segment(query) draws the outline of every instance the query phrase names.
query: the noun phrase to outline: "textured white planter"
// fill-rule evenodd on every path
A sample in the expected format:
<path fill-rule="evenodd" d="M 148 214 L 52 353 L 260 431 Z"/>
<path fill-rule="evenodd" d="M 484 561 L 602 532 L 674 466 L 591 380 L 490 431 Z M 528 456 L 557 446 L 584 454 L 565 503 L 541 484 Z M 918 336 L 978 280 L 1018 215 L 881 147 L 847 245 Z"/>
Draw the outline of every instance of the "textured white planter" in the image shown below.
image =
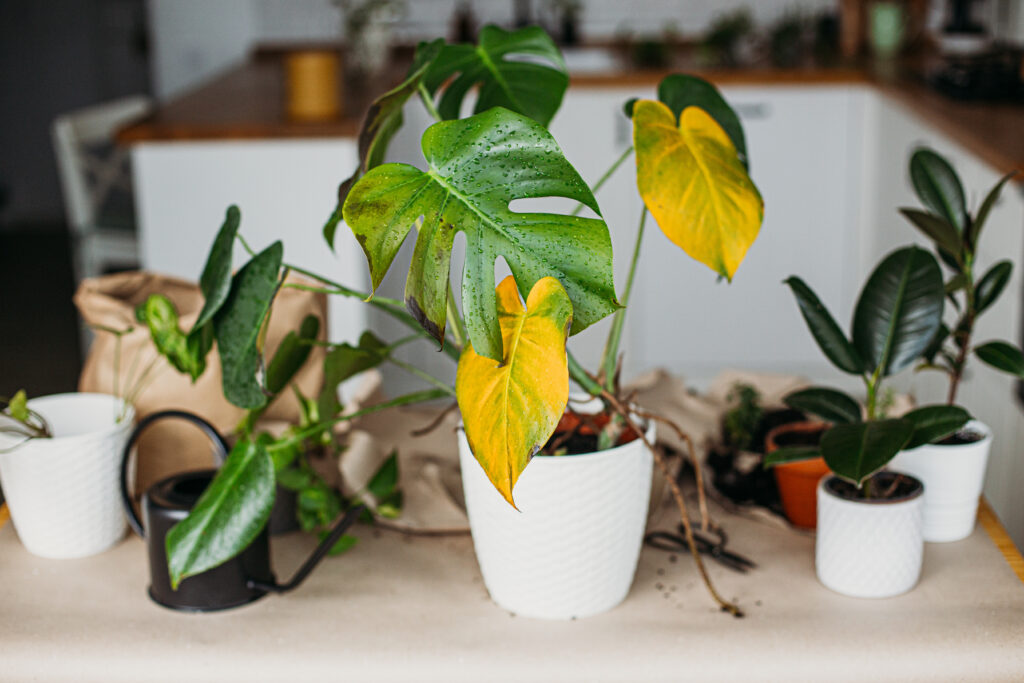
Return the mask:
<path fill-rule="evenodd" d="M 924 483 L 924 540 L 931 542 L 947 542 L 960 540 L 970 535 L 975 527 L 976 516 L 992 441 L 991 429 L 979 421 L 971 421 L 965 428 L 983 434 L 985 438 L 977 443 L 958 445 L 942 445 L 928 444 L 899 454 L 891 463 L 893 469 L 913 475 Z"/>
<path fill-rule="evenodd" d="M 923 496 L 921 491 L 906 499 L 898 501 L 849 501 L 834 495 L 826 486 L 835 477 L 824 477 L 819 484 L 817 496 L 818 512 L 816 547 L 816 568 L 819 581 L 829 589 L 848 596 L 866 598 L 883 598 L 901 594 L 913 588 L 920 576 L 923 552 L 922 521 Z"/>
<path fill-rule="evenodd" d="M 633 581 L 645 529 L 651 485 L 653 456 L 640 439 L 613 449 L 590 454 L 563 456 L 535 456 L 518 480 L 513 493 L 520 512 L 511 507 L 494 488 L 470 450 L 463 430 L 459 430 L 460 460 L 467 510 L 477 557 L 486 586 L 494 602 L 517 615 L 551 619 L 567 619 L 590 616 L 612 609 L 626 597 Z M 654 427 L 651 422 L 647 434 L 653 443 Z"/>
<path fill-rule="evenodd" d="M 103 394 L 69 393 L 30 400 L 28 405 L 47 420 L 55 437 L 51 439 L 33 439 L 0 456 L 0 480 L 15 529 L 25 547 L 33 554 L 50 558 L 74 558 L 96 554 L 112 546 L 124 536 L 126 525 L 120 500 L 119 479 L 121 455 L 133 424 L 134 412 L 130 407 L 120 424 L 116 421 L 122 402 L 112 396 Z M 0 447 L 5 448 L 21 440 L 0 436 Z"/>

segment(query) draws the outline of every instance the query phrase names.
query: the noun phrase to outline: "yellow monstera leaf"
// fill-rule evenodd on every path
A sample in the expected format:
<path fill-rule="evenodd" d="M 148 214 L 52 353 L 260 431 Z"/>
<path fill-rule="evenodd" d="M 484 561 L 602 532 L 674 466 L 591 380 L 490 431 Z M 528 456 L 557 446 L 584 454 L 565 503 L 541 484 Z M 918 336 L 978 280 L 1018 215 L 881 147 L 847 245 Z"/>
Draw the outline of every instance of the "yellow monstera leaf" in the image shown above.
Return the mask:
<path fill-rule="evenodd" d="M 497 490 L 515 507 L 512 489 L 531 458 L 547 441 L 554 432 L 568 400 L 568 372 L 566 342 L 572 319 L 572 304 L 563 286 L 554 277 L 545 277 L 537 281 L 529 295 L 524 310 L 513 276 L 508 276 L 496 288 L 499 322 L 503 339 L 504 357 L 501 364 L 476 353 L 470 344 L 466 345 L 459 362 L 456 380 L 456 391 L 467 440 L 474 455 Z"/>
<path fill-rule="evenodd" d="M 690 255 L 730 280 L 759 232 L 763 217 L 763 202 L 757 189 L 749 177 L 729 137 L 717 122 L 701 108 L 692 106 L 684 109 L 677 123 L 671 110 L 659 101 L 643 100 L 636 103 L 633 113 L 638 188 L 645 204 L 666 236 Z"/>

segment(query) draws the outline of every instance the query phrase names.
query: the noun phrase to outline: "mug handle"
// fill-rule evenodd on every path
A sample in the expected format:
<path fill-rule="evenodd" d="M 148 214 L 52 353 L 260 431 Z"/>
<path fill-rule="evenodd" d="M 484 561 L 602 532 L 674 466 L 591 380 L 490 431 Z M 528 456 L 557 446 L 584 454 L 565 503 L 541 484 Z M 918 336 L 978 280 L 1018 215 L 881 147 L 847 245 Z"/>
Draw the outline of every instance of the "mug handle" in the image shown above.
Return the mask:
<path fill-rule="evenodd" d="M 130 525 L 135 532 L 141 537 L 145 538 L 145 530 L 132 502 L 128 489 L 127 480 L 128 465 L 131 451 L 142 431 L 158 420 L 169 418 L 175 418 L 185 420 L 197 426 L 207 435 L 217 448 L 215 455 L 218 466 L 223 465 L 229 450 L 227 443 L 220 433 L 209 422 L 195 414 L 179 410 L 166 410 L 149 415 L 140 421 L 130 436 L 123 452 L 121 463 L 120 488 L 123 506 Z"/>

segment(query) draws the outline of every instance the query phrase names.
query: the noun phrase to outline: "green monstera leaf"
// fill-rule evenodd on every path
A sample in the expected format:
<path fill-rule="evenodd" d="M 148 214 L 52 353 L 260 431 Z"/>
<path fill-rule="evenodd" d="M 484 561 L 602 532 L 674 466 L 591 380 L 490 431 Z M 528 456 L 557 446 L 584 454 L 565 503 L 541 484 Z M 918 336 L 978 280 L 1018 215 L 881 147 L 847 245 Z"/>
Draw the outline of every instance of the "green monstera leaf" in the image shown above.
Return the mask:
<path fill-rule="evenodd" d="M 478 45 L 461 44 L 445 46 L 429 68 L 423 82 L 431 96 L 444 89 L 436 109 L 445 120 L 458 119 L 464 97 L 475 86 L 480 85 L 474 113 L 483 112 L 493 107 L 503 107 L 529 117 L 547 127 L 560 105 L 569 81 L 567 69 L 561 54 L 548 34 L 536 25 L 510 32 L 489 24 L 481 30 Z M 551 65 L 537 63 L 536 59 L 527 62 L 523 57 L 544 59 Z"/>
<path fill-rule="evenodd" d="M 619 308 L 612 279 L 612 251 L 608 228 L 603 220 L 551 213 L 513 212 L 508 205 L 515 199 L 565 196 L 601 213 L 591 190 L 563 155 L 555 140 L 542 126 L 527 117 L 498 107 L 466 119 L 432 125 L 423 135 L 422 148 L 429 168 L 425 172 L 407 164 L 387 164 L 372 170 L 355 185 L 344 206 L 344 217 L 366 254 L 374 290 L 379 285 L 411 228 L 422 219 L 405 290 L 406 306 L 428 332 L 443 344 L 449 286 L 451 250 L 457 231 L 466 235 L 466 257 L 462 285 L 462 301 L 470 340 L 477 353 L 500 362 L 503 349 L 495 292 L 494 265 L 498 256 L 504 257 L 522 293 L 528 294 L 538 280 L 549 275 L 561 281 L 573 304 L 573 334 L 580 331 Z"/>

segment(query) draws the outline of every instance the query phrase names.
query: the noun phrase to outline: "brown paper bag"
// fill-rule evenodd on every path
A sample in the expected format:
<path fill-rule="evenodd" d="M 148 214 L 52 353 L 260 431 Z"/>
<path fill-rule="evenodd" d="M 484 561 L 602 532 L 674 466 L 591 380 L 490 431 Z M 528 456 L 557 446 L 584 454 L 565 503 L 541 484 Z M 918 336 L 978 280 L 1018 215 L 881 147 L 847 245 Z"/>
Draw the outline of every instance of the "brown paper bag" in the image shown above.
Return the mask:
<path fill-rule="evenodd" d="M 208 355 L 206 372 L 193 384 L 188 376 L 177 371 L 155 351 L 146 326 L 136 322 L 134 310 L 152 294 L 159 293 L 168 297 L 179 311 L 181 329 L 190 330 L 202 308 L 203 298 L 197 285 L 177 278 L 146 272 L 129 272 L 83 280 L 74 297 L 74 302 L 86 323 L 122 330 L 132 328 L 121 340 L 119 363 L 120 386 L 115 386 L 115 335 L 101 331 L 96 331 L 79 382 L 79 391 L 126 394 L 134 380 L 151 366 L 149 377 L 144 389 L 132 398 L 138 419 L 160 410 L 179 409 L 198 414 L 227 436 L 235 427 L 246 412 L 224 399 L 221 387 L 221 369 L 216 348 Z M 195 427 L 182 421 L 164 420 L 149 427 L 139 440 L 136 491 L 143 492 L 154 482 L 177 472 L 212 466 L 211 447 L 207 438 Z M 275 301 L 267 335 L 268 358 L 272 355 L 286 334 L 297 329 L 305 316 L 312 314 L 320 318 L 320 339 L 324 338 L 327 324 L 326 297 L 321 294 L 286 288 L 280 291 Z M 305 396 L 316 396 L 321 386 L 324 349 L 316 346 L 295 380 Z M 263 415 L 266 420 L 297 422 L 300 414 L 296 398 L 291 391 L 284 391 Z"/>

